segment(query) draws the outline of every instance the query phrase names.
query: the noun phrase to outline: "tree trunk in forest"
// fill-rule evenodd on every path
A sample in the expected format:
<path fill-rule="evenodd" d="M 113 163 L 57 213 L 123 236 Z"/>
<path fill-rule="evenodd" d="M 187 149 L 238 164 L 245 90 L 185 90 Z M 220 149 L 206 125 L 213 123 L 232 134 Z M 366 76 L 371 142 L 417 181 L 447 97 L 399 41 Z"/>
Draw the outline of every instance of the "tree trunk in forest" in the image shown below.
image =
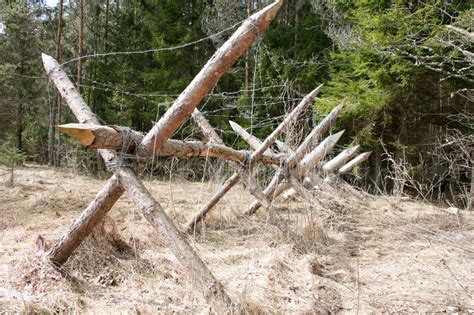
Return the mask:
<path fill-rule="evenodd" d="M 248 95 L 249 91 L 249 72 L 250 60 L 249 51 L 248 49 L 245 53 L 245 57 L 244 76 L 244 85 L 245 95 Z M 247 15 L 248 17 L 251 15 L 252 7 L 253 0 L 247 0 Z"/>
<path fill-rule="evenodd" d="M 81 87 L 82 65 L 83 48 L 84 36 L 84 0 L 79 0 L 79 28 L 78 41 L 77 70 L 77 74 L 76 87 L 80 94 L 81 91 Z"/>
<path fill-rule="evenodd" d="M 23 149 L 23 142 L 22 135 L 24 128 L 24 112 L 23 99 L 20 98 L 19 102 L 17 106 L 16 116 L 15 145 L 16 149 L 20 151 Z"/>
<path fill-rule="evenodd" d="M 55 96 L 52 103 L 50 107 L 49 123 L 48 130 L 48 166 L 59 166 L 59 154 L 57 154 L 56 138 L 54 126 L 59 122 L 59 116 L 61 97 L 55 88 Z M 62 28 L 63 6 L 63 1 L 65 0 L 60 0 L 58 4 L 59 8 L 58 13 L 58 20 L 56 32 L 56 40 L 55 57 L 60 63 L 61 57 L 61 46 Z"/>

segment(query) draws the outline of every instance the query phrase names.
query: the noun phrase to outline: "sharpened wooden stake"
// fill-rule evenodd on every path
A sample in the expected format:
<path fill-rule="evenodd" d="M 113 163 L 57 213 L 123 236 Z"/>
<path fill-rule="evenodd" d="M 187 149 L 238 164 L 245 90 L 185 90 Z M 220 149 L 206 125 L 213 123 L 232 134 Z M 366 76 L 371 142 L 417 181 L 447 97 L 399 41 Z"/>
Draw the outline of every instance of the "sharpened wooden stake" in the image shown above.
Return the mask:
<path fill-rule="evenodd" d="M 306 176 L 306 174 L 314 169 L 319 162 L 332 150 L 344 132 L 344 130 L 328 137 L 323 141 L 312 151 L 305 156 L 299 163 L 297 170 L 298 175 L 304 177 L 303 183 L 304 181 L 311 183 L 312 181 L 310 177 Z M 299 193 L 300 190 L 298 190 L 294 187 L 288 189 L 284 194 L 284 199 L 286 200 L 295 195 Z M 304 197 L 306 195 L 301 195 Z"/>
<path fill-rule="evenodd" d="M 300 162 L 298 168 L 298 172 L 301 177 L 307 172 L 314 168 L 334 147 L 344 133 L 344 130 L 341 131 L 328 137 L 323 141 L 312 151 L 303 158 Z"/>
<path fill-rule="evenodd" d="M 326 174 L 330 174 L 328 173 L 334 172 L 352 158 L 356 153 L 360 145 L 356 145 L 356 146 L 346 149 L 340 153 L 335 157 L 331 160 L 326 163 L 322 168 L 323 173 Z"/>
<path fill-rule="evenodd" d="M 305 155 L 311 149 L 312 145 L 320 139 L 325 132 L 329 130 L 337 116 L 344 106 L 344 102 L 334 108 L 311 132 L 305 139 L 301 145 L 287 158 L 285 169 L 282 169 L 275 174 L 270 183 L 264 191 L 265 195 L 271 199 L 279 185 L 285 177 L 283 173 L 293 170 Z M 256 200 L 243 212 L 247 215 L 253 215 L 261 206 L 260 202 Z"/>
<path fill-rule="evenodd" d="M 271 210 L 271 203 L 267 196 L 252 180 L 248 171 L 237 167 L 236 171 L 198 212 L 186 223 L 185 227 L 188 232 L 191 232 L 199 221 L 203 219 L 212 208 L 241 178 L 246 181 L 248 190 L 256 197 L 259 203 L 264 205 L 267 209 Z M 302 111 L 308 107 L 317 95 L 322 86 L 320 85 L 306 96 L 280 124 L 255 150 L 252 154 L 249 160 L 250 167 L 255 162 L 259 160 L 268 149 L 274 141 L 283 131 Z M 201 121 L 200 127 L 209 135 L 210 140 L 222 141 L 218 136 L 202 114 L 196 111 L 192 114 L 198 116 L 197 122 Z M 285 223 L 277 217 L 277 214 L 271 213 L 271 218 L 284 233 L 292 234 Z"/>
<path fill-rule="evenodd" d="M 257 148 L 261 146 L 263 142 L 261 140 L 254 136 L 248 133 L 246 130 L 236 123 L 232 121 L 229 121 L 229 123 L 236 134 L 237 134 L 253 149 Z M 269 149 L 267 149 L 265 153 L 265 154 L 272 155 L 276 155 L 276 154 L 273 150 Z"/>
<path fill-rule="evenodd" d="M 361 153 L 356 157 L 340 168 L 338 172 L 340 174 L 346 174 L 350 172 L 356 167 L 365 161 L 369 158 L 372 152 L 371 151 L 369 152 Z"/>

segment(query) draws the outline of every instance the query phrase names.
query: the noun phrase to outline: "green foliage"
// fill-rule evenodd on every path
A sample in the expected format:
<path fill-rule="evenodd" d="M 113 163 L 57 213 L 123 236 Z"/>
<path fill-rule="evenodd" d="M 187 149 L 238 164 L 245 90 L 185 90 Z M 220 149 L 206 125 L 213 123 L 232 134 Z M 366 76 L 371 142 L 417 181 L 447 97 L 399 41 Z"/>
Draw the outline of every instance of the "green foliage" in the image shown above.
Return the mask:
<path fill-rule="evenodd" d="M 10 174 L 9 184 L 12 185 L 14 184 L 14 171 L 16 167 L 23 164 L 27 157 L 25 153 L 20 150 L 16 147 L 14 139 L 10 137 L 0 145 L 0 164 L 5 166 L 9 169 L 11 176 Z"/>

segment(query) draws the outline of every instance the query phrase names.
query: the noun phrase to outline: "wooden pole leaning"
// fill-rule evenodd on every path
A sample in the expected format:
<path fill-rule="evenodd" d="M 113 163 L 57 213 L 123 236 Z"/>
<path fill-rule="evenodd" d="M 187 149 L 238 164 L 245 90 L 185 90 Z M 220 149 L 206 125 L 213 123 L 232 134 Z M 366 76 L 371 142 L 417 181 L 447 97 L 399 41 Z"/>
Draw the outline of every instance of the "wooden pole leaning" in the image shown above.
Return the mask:
<path fill-rule="evenodd" d="M 220 285 L 159 205 L 138 179 L 131 169 L 124 167 L 118 167 L 106 186 L 89 206 L 88 217 L 83 219 L 88 222 L 76 220 L 63 238 L 62 244 L 55 244 L 56 250 L 49 251 L 48 256 L 52 262 L 60 265 L 65 262 L 75 248 L 71 249 L 71 245 L 65 250 L 64 243 L 74 235 L 78 235 L 83 239 L 75 243 L 76 248 L 91 231 L 94 226 L 99 222 L 125 190 L 136 204 L 153 227 L 163 234 L 173 252 L 188 270 L 193 278 L 200 284 L 207 299 L 212 302 L 216 302 L 221 307 L 227 307 L 231 305 L 231 300 Z M 143 166 L 148 158 L 156 153 L 191 113 L 196 106 L 226 71 L 268 25 L 275 16 L 284 1 L 279 0 L 248 18 L 244 23 L 234 34 L 214 55 L 166 113 L 157 123 L 138 146 L 137 155 Z M 73 86 L 59 65 L 53 58 L 43 55 L 43 61 L 49 77 L 56 85 L 61 94 L 66 100 L 80 123 L 89 123 L 98 124 L 98 120 L 87 106 Z M 99 150 L 106 163 L 112 163 L 116 161 L 117 157 L 114 153 L 108 150 Z M 58 251 L 63 251 L 62 259 L 55 260 Z"/>

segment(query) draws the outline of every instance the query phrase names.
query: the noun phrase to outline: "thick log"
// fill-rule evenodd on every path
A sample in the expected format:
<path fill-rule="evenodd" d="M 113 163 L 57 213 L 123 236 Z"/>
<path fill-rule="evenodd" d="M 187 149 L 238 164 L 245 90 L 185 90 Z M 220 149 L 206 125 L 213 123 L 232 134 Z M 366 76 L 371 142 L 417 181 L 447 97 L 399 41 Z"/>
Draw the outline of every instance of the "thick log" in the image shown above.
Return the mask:
<path fill-rule="evenodd" d="M 338 172 L 340 174 L 345 174 L 350 172 L 356 167 L 365 161 L 369 158 L 372 152 L 366 152 L 359 155 L 340 168 Z"/>
<path fill-rule="evenodd" d="M 135 202 L 144 216 L 156 231 L 161 234 L 170 246 L 170 248 L 180 263 L 185 265 L 189 275 L 195 282 L 199 283 L 204 294 L 208 300 L 219 304 L 219 310 L 223 311 L 231 305 L 231 301 L 221 284 L 215 278 L 187 241 L 178 230 L 172 221 L 166 214 L 159 204 L 154 199 L 132 170 L 125 168 L 120 168 L 116 173 L 120 180 L 121 184 L 125 187 L 129 198 Z"/>
<path fill-rule="evenodd" d="M 49 78 L 56 86 L 61 96 L 65 99 L 71 110 L 79 122 L 80 123 L 100 125 L 99 121 L 96 115 L 92 112 L 68 77 L 59 64 L 54 58 L 43 53 L 42 56 L 43 64 Z M 109 150 L 101 150 L 98 151 L 106 163 L 111 163 L 115 161 L 117 157 L 113 151 Z"/>
<path fill-rule="evenodd" d="M 260 11 L 249 17 L 238 29 L 216 52 L 189 85 L 180 95 L 171 107 L 155 125 L 147 135 L 139 146 L 137 153 L 142 157 L 153 156 L 158 149 L 159 150 L 165 141 L 170 138 L 173 134 L 189 116 L 197 105 L 228 69 L 255 40 L 266 28 L 276 15 L 284 1 L 280 0 L 269 5 Z"/>
<path fill-rule="evenodd" d="M 328 116 L 325 117 L 311 132 L 305 139 L 301 145 L 287 158 L 284 169 L 282 169 L 275 174 L 270 183 L 264 191 L 265 195 L 270 198 L 274 194 L 281 182 L 285 178 L 284 174 L 294 169 L 304 156 L 308 152 L 315 142 L 319 141 L 322 136 L 332 125 L 338 114 L 344 106 L 344 102 L 333 109 Z M 260 202 L 256 199 L 244 212 L 245 215 L 253 215 L 261 206 Z"/>
<path fill-rule="evenodd" d="M 124 191 L 121 187 L 117 178 L 113 176 L 108 182 L 106 186 L 96 195 L 95 199 L 91 202 L 78 219 L 76 219 L 63 236 L 56 242 L 47 255 L 51 262 L 58 266 L 62 265 L 87 236 L 91 233 L 96 224 L 104 218 L 113 205 L 120 197 Z M 79 122 L 90 124 L 99 124 L 99 120 L 86 104 L 66 74 L 55 59 L 42 53 L 44 67 L 50 79 L 56 86 L 60 94 L 64 98 Z M 100 154 L 106 163 L 112 163 L 118 161 L 114 152 L 109 150 L 99 150 Z"/>
<path fill-rule="evenodd" d="M 93 148 L 106 148 L 116 150 L 122 150 L 124 146 L 128 147 L 125 153 L 132 152 L 136 145 L 143 139 L 143 135 L 135 131 L 127 131 L 128 135 L 124 135 L 119 128 L 111 126 L 101 126 L 89 124 L 64 124 L 56 127 L 60 130 L 73 138 L 83 145 Z M 250 153 L 243 151 L 238 151 L 220 144 L 208 144 L 198 141 L 183 141 L 168 139 L 157 153 L 159 156 L 188 158 L 191 157 L 212 157 L 224 159 L 238 163 L 243 165 L 248 160 Z M 264 155 L 261 160 L 262 163 L 278 165 L 281 161 L 279 157 L 275 156 L 271 157 Z M 132 138 L 133 140 L 127 140 L 127 144 L 124 144 L 123 138 Z"/>
<path fill-rule="evenodd" d="M 60 266 L 64 264 L 74 251 L 91 232 L 98 223 L 101 222 L 108 212 L 121 196 L 125 190 L 121 186 L 116 176 L 112 176 L 112 177 L 82 213 L 73 223 L 63 235 L 51 248 L 47 255 L 51 262 L 57 266 Z"/>
<path fill-rule="evenodd" d="M 324 174 L 328 174 L 337 170 L 354 156 L 360 145 L 356 145 L 356 146 L 346 149 L 340 153 L 335 157 L 323 165 L 322 170 Z"/>

